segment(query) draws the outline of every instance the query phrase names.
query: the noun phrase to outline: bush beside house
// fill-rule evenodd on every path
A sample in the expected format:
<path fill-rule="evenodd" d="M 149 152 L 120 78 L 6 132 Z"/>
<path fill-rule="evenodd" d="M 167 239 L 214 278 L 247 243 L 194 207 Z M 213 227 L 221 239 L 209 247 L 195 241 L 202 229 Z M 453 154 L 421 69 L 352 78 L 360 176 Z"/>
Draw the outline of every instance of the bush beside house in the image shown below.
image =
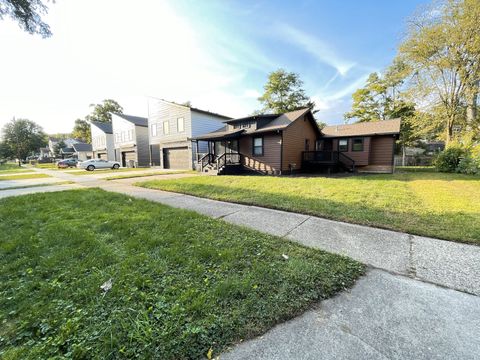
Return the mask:
<path fill-rule="evenodd" d="M 434 161 L 434 165 L 437 171 L 442 172 L 448 172 L 452 173 L 454 172 L 472 175 L 480 174 L 480 144 L 476 145 L 471 145 L 453 144 L 437 155 Z"/>

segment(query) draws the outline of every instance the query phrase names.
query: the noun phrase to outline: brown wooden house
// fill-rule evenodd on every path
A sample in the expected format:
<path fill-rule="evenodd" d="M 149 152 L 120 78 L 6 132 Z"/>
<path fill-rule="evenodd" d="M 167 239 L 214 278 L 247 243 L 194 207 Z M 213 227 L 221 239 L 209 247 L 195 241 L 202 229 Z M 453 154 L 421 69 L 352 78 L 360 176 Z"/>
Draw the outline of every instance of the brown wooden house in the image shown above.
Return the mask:
<path fill-rule="evenodd" d="M 246 170 L 269 174 L 287 174 L 300 171 L 333 170 L 343 169 L 353 171 L 369 168 L 378 171 L 393 171 L 393 153 L 395 141 L 399 133 L 400 120 L 395 120 L 347 125 L 330 126 L 320 130 L 309 108 L 282 114 L 273 114 L 257 115 L 243 118 L 224 120 L 225 126 L 213 132 L 192 138 L 198 148 L 199 142 L 208 142 L 207 153 L 199 155 L 197 167 L 199 171 L 217 174 L 239 173 Z"/>

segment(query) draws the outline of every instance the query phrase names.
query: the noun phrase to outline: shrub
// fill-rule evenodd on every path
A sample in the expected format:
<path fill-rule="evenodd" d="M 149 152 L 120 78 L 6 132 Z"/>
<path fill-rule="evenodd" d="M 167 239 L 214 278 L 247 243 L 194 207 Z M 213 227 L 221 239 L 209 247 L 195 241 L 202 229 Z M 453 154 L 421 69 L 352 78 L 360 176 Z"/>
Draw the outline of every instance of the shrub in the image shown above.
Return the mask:
<path fill-rule="evenodd" d="M 467 151 L 459 145 L 453 145 L 438 154 L 434 161 L 434 165 L 438 172 L 456 172 L 461 159 L 467 156 Z"/>
<path fill-rule="evenodd" d="M 474 175 L 480 172 L 480 159 L 474 157 L 470 155 L 468 155 L 463 158 L 460 161 L 456 169 L 456 172 L 465 174 Z"/>

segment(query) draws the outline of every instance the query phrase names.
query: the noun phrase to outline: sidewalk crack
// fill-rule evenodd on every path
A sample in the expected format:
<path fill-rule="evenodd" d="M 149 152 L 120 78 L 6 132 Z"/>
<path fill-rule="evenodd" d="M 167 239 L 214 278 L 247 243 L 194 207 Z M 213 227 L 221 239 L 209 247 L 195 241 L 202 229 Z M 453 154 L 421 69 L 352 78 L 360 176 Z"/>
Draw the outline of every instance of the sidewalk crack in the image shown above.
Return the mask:
<path fill-rule="evenodd" d="M 228 216 L 232 215 L 239 212 L 243 210 L 244 209 L 239 209 L 241 210 L 236 210 L 230 213 L 224 214 L 225 215 L 221 215 L 217 217 L 215 218 L 217 219 L 223 219 Z"/>
<path fill-rule="evenodd" d="M 305 223 L 305 222 L 311 218 L 311 216 L 308 216 L 307 218 L 300 222 L 300 223 L 290 230 L 288 232 L 282 236 L 280 237 L 285 238 L 289 235 L 295 230 Z"/>
<path fill-rule="evenodd" d="M 414 255 L 413 244 L 414 236 L 409 234 L 408 236 L 409 246 L 409 260 L 408 275 L 411 277 L 416 278 L 417 274 L 416 273 L 416 268 L 414 262 Z"/>

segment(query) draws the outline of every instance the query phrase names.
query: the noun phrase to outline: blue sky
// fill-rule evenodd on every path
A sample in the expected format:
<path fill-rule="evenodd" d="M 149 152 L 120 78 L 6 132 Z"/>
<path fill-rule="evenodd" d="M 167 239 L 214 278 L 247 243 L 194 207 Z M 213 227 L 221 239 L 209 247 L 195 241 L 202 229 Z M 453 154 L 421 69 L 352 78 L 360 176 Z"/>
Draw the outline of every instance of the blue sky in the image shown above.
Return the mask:
<path fill-rule="evenodd" d="M 147 116 L 146 95 L 179 102 L 190 100 L 194 106 L 232 116 L 242 116 L 261 108 L 256 99 L 262 91 L 268 73 L 278 68 L 299 73 L 308 95 L 314 99 L 320 108 L 317 118 L 331 124 L 343 122 L 343 113 L 349 110 L 352 92 L 362 86 L 369 73 L 382 70 L 390 63 L 405 29 L 407 18 L 428 1 L 412 0 L 382 1 L 378 0 L 270 1 L 236 1 L 138 0 L 133 8 L 131 2 L 120 0 L 63 0 L 51 5 L 46 21 L 51 25 L 54 35 L 46 40 L 23 33 L 13 21 L 0 21 L 0 47 L 7 56 L 0 59 L 1 69 L 8 69 L 0 89 L 0 125 L 13 117 L 26 117 L 38 122 L 49 132 L 70 131 L 76 118 L 85 116 L 89 111 L 88 105 L 109 98 L 117 99 L 128 113 Z"/>

